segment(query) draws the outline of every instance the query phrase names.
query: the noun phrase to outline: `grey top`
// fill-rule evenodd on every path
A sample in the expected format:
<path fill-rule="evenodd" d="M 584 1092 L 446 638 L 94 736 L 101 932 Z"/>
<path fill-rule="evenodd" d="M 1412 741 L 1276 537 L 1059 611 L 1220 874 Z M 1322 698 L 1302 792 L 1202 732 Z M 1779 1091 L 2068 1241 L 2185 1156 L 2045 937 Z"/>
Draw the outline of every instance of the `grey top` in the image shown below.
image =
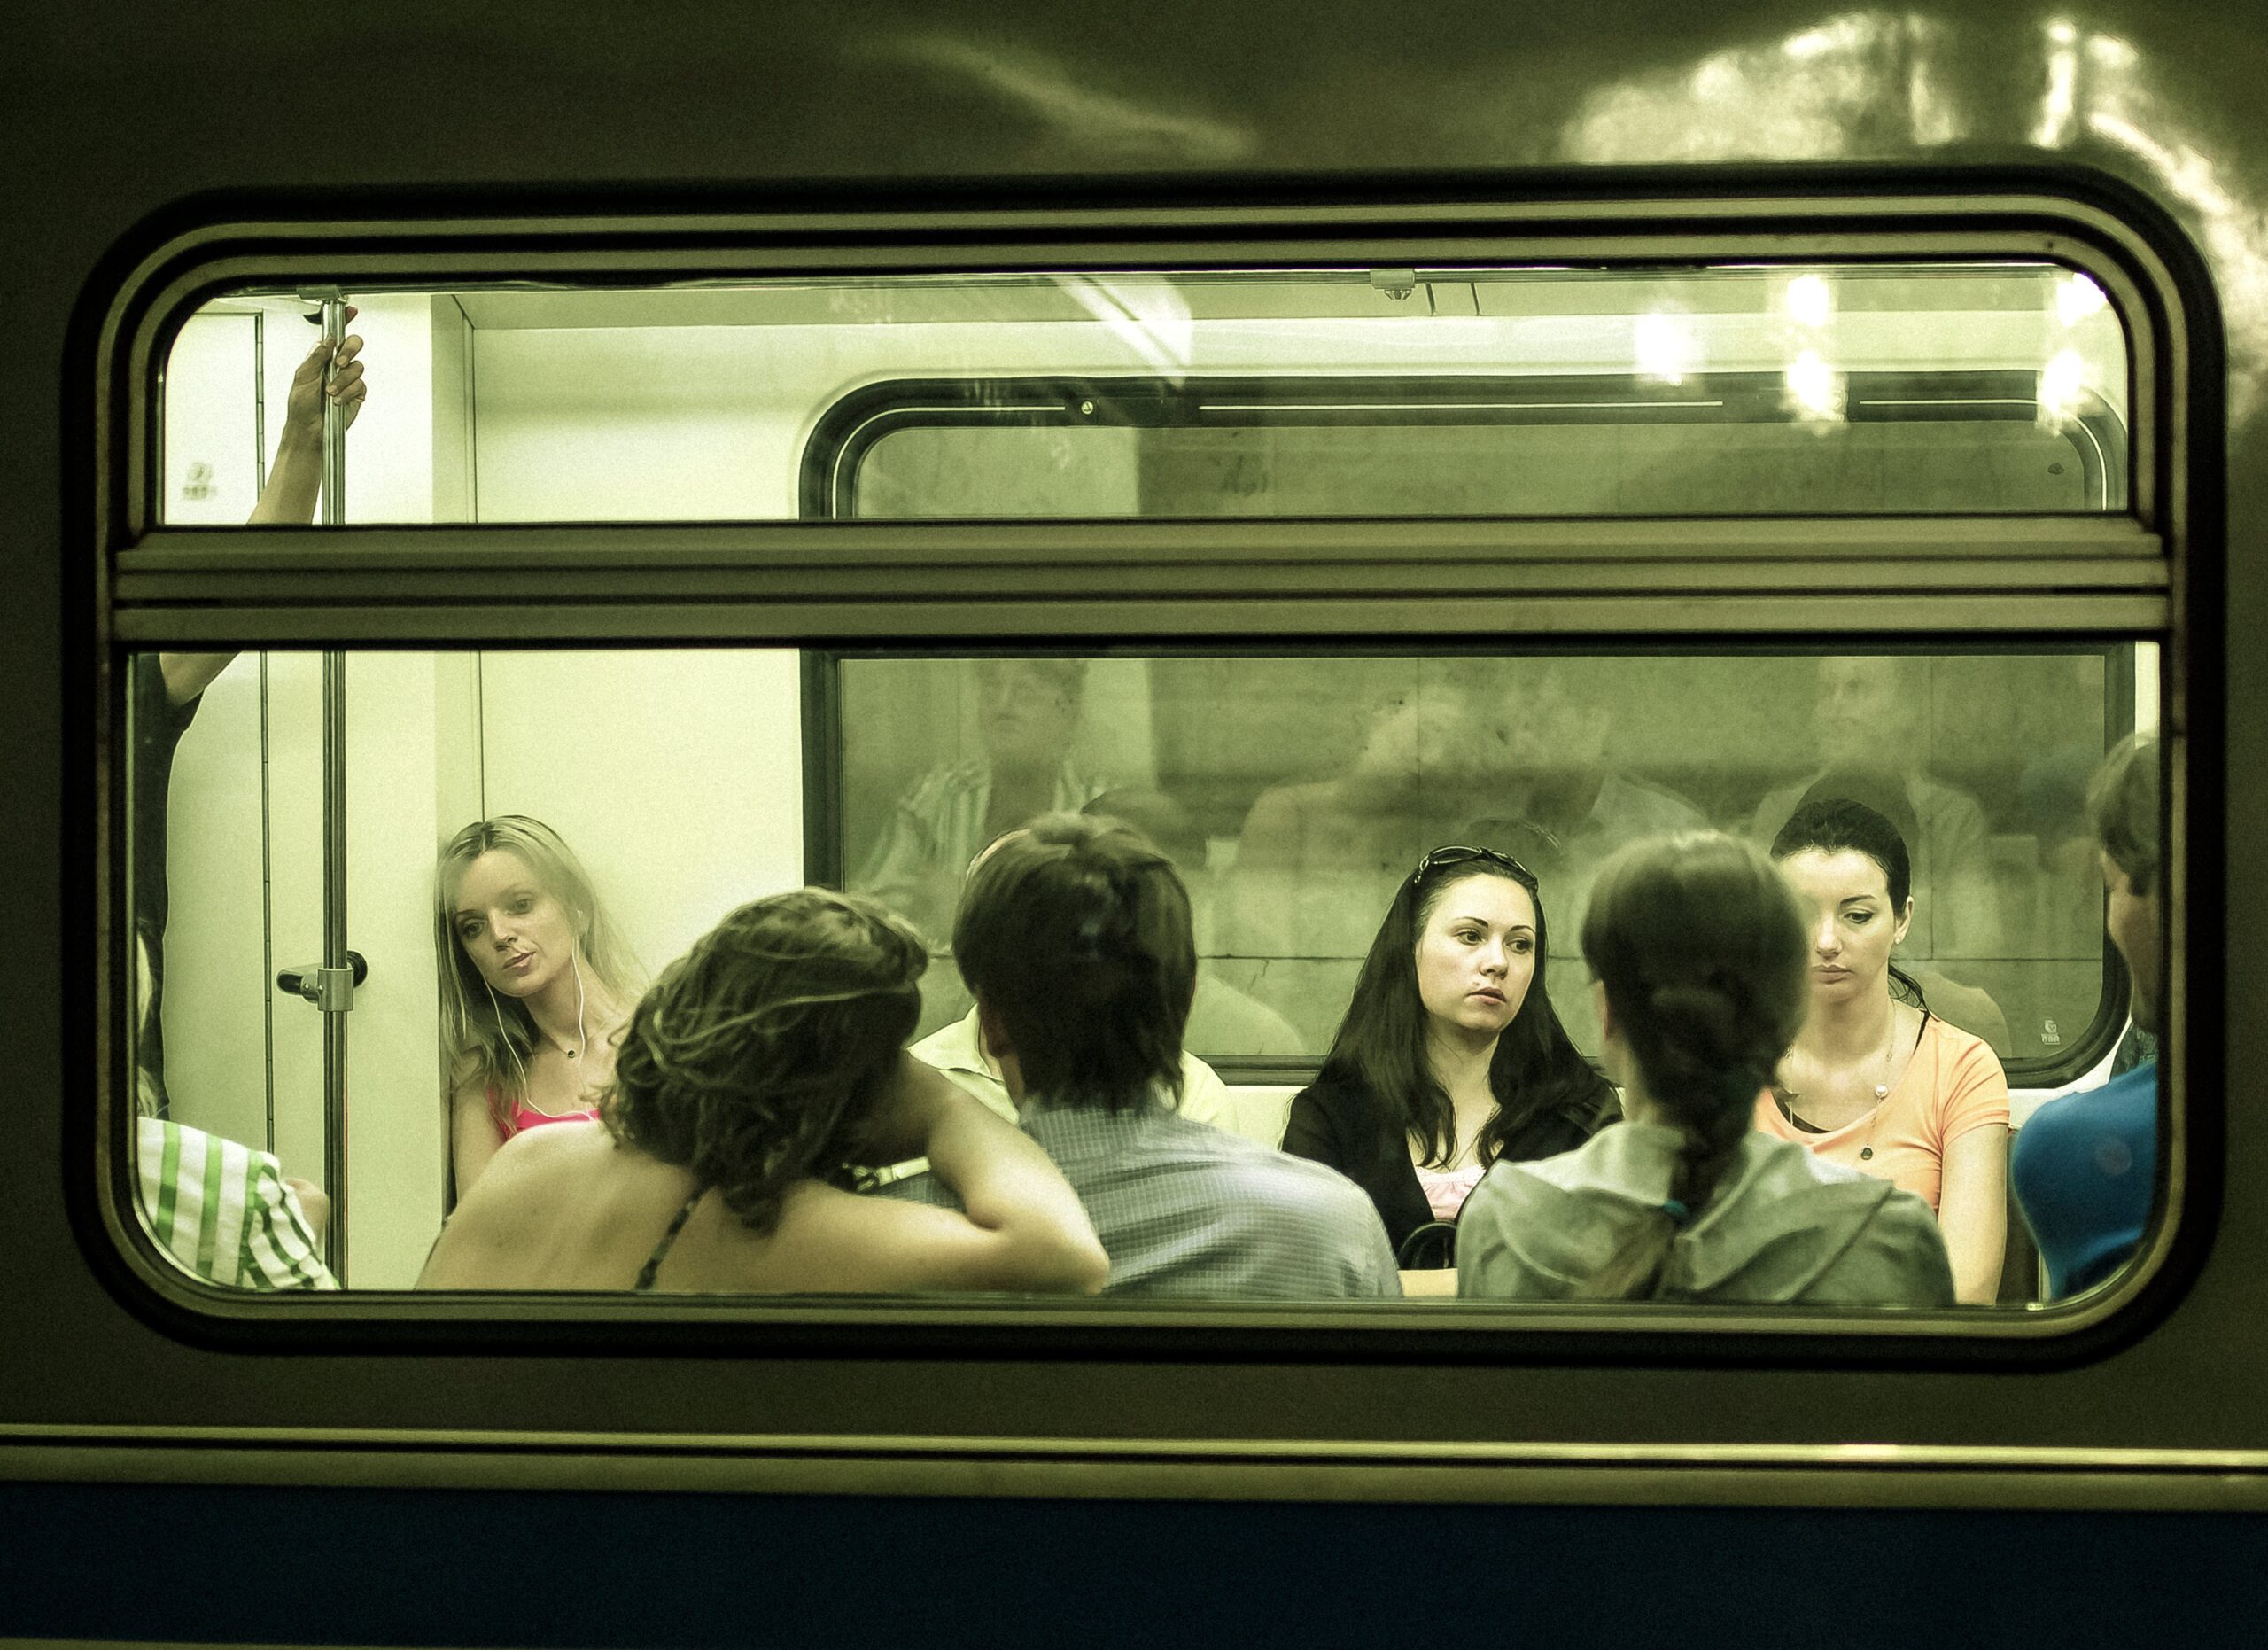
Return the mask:
<path fill-rule="evenodd" d="M 1313 1300 L 1400 1296 L 1394 1254 L 1374 1205 L 1363 1191 L 1336 1171 L 1150 1103 L 1114 1115 L 1098 1109 L 1026 1104 L 1021 1125 L 1058 1165 L 1081 1198 L 1111 1262 L 1103 1292 L 1202 1298 Z M 883 1186 L 876 1195 L 950 1205 L 953 1199 L 932 1173 L 922 1173 Z"/>
<path fill-rule="evenodd" d="M 1674 1298 L 1714 1302 L 1948 1306 L 1954 1301 L 1950 1265 L 1933 1214 L 1920 1198 L 1883 1181 L 1816 1158 L 1801 1146 L 1751 1132 L 1709 1203 L 1677 1234 L 1664 1273 Z M 1496 1164 L 1464 1203 L 1458 1224 L 1459 1292 L 1462 1296 L 1515 1299 L 1567 1299 L 1607 1262 L 1631 1227 L 1666 1200 L 1682 1136 L 1666 1125 L 1627 1122 L 1607 1127 L 1578 1149 L 1541 1161 Z"/>

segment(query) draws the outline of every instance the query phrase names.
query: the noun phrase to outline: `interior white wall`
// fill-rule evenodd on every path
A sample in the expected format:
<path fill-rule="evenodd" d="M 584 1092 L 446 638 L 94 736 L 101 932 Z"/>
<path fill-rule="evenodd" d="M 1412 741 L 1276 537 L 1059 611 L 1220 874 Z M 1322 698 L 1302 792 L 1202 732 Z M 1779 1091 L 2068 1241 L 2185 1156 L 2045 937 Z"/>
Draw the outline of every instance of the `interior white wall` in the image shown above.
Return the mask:
<path fill-rule="evenodd" d="M 244 521 L 257 498 L 260 458 L 259 435 L 258 362 L 264 317 L 252 311 L 198 314 L 184 324 L 167 361 L 164 387 L 164 480 L 159 510 L 170 524 L 231 524 Z"/>
<path fill-rule="evenodd" d="M 803 883 L 799 660 L 793 650 L 676 650 L 629 651 L 489 651 L 479 658 L 485 812 L 529 813 L 552 825 L 583 860 L 603 900 L 649 972 L 676 958 L 734 905 Z"/>

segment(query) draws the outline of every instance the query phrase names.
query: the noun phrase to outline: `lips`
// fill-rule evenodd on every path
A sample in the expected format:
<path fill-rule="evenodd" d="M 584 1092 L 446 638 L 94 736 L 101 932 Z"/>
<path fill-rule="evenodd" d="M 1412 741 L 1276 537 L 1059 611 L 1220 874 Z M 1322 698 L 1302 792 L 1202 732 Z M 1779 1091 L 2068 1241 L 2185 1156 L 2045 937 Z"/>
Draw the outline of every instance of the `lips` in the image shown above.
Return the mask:
<path fill-rule="evenodd" d="M 1839 967 L 1816 966 L 1812 970 L 1814 977 L 1822 980 L 1831 982 L 1851 977 L 1852 970 Z"/>
<path fill-rule="evenodd" d="M 1508 1000 L 1503 992 L 1494 988 L 1484 987 L 1473 991 L 1468 993 L 1469 997 L 1485 1002 L 1501 1006 Z"/>
<path fill-rule="evenodd" d="M 503 971 L 509 973 L 523 972 L 533 963 L 535 953 L 524 953 L 508 959 L 501 965 Z"/>

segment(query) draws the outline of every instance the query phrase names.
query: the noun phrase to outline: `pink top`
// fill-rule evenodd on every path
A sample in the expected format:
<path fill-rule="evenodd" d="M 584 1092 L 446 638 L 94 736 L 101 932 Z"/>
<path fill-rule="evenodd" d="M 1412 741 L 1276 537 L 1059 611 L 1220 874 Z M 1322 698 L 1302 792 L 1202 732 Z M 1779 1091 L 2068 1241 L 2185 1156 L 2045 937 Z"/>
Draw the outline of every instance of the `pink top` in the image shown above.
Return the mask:
<path fill-rule="evenodd" d="M 491 1115 L 498 1124 L 501 1140 L 509 1140 L 530 1128 L 550 1124 L 597 1120 L 601 1115 L 595 1107 L 563 1114 L 549 1114 L 528 1106 L 524 1100 L 515 1101 L 508 1117 L 503 1111 L 501 1093 L 492 1086 L 485 1093 Z"/>
<path fill-rule="evenodd" d="M 1416 1171 L 1435 1219 L 1453 1222 L 1464 1201 L 1486 1171 L 1486 1164 L 1473 1164 L 1459 1169 L 1435 1170 L 1418 1167 Z"/>

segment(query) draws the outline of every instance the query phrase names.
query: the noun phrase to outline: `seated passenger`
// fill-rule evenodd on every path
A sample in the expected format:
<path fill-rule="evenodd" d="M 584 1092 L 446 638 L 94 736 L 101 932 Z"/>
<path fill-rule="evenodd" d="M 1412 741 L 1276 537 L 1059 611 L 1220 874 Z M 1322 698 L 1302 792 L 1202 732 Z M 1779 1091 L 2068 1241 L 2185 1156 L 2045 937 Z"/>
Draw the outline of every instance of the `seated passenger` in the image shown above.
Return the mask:
<path fill-rule="evenodd" d="M 1196 976 L 1187 898 L 1169 860 L 1119 821 L 1059 813 L 1007 836 L 988 851 L 970 876 L 953 935 L 954 951 L 976 1000 L 983 1040 L 1019 1106 L 1024 1127 L 1067 1174 L 1091 1216 L 1111 1262 L 1106 1292 L 1218 1297 L 1312 1299 L 1399 1294 L 1394 1256 L 1376 1212 L 1357 1188 L 1340 1175 L 1177 1113 L 1182 1036 Z M 888 1187 L 884 1195 L 935 1199 L 931 1176 L 916 1176 Z"/>
<path fill-rule="evenodd" d="M 1771 851 L 1801 901 L 1808 928 L 1810 1009 L 1770 1093 L 1757 1099 L 1756 1125 L 1777 1139 L 1801 1143 L 1821 1156 L 1887 1179 L 1920 1196 L 1938 1215 L 1961 1303 L 1989 1304 L 1995 1300 L 2005 1252 L 2008 1089 L 2000 1062 L 1984 1042 L 1932 1014 L 1918 985 L 1891 961 L 1892 947 L 1905 936 L 1915 910 L 1905 842 L 1888 819 L 1859 803 L 1827 798 L 1796 814 L 1776 837 Z"/>
<path fill-rule="evenodd" d="M 974 667 L 983 757 L 932 767 L 900 798 L 850 887 L 902 914 L 938 946 L 951 922 L 964 876 L 977 852 L 1002 834 L 1050 811 L 1079 809 L 1105 790 L 1103 783 L 1076 772 L 1068 759 L 1079 727 L 1088 662 L 1075 658 L 1004 658 L 978 661 Z"/>
<path fill-rule="evenodd" d="M 865 899 L 807 888 L 742 906 L 666 969 L 630 1016 L 598 1122 L 534 1129 L 506 1143 L 444 1227 L 419 1281 L 421 1288 L 765 1292 L 1042 1289 L 1091 1292 L 1107 1262 L 1071 1189 L 1034 1145 L 903 1051 L 916 1016 L 927 953 L 912 927 Z M 848 1191 L 858 1166 L 925 1152 L 968 1212 L 891 1204 Z"/>
<path fill-rule="evenodd" d="M 1749 827 L 1753 841 L 1768 844 L 1822 780 L 1834 776 L 1845 782 L 1835 793 L 1868 799 L 1867 784 L 1884 784 L 1898 790 L 1917 826 L 1907 843 L 1917 913 L 1909 945 L 1913 954 L 1921 958 L 1992 957 L 1998 950 L 1993 891 L 1986 851 L 1988 832 L 1983 808 L 1970 793 L 1930 777 L 1923 770 L 1930 734 L 1930 688 L 1926 661 L 1907 657 L 1828 657 L 1819 659 L 1812 725 L 1818 769 L 1771 790 L 1760 800 Z"/>
<path fill-rule="evenodd" d="M 436 938 L 445 1070 L 450 1085 L 451 1142 L 455 1195 L 462 1199 L 503 1143 L 532 1126 L 596 1117 L 596 1094 L 612 1075 L 615 1034 L 637 988 L 637 969 L 575 855 L 551 828 L 526 815 L 507 815 L 464 827 L 442 850 L 436 870 Z"/>
<path fill-rule="evenodd" d="M 129 1151 L 143 1220 L 156 1245 L 183 1268 L 217 1285 L 258 1290 L 335 1289 L 339 1286 L 321 1257 L 329 1199 L 313 1184 L 284 1175 L 276 1156 L 159 1117 L 159 1086 L 148 1064 L 137 1069 L 137 1117 Z M 151 1036 L 156 1014 L 152 953 L 146 941 L 137 941 L 138 998 L 142 1009 L 136 1040 Z"/>
<path fill-rule="evenodd" d="M 2008 1017 L 1989 991 L 1955 980 L 1939 966 L 1911 957 L 1927 894 L 1914 879 L 1915 914 L 1899 949 L 1906 956 L 1904 977 L 1927 1000 L 1932 1012 L 1949 1023 L 1982 1039 L 2000 1056 L 2012 1049 Z M 1800 799 L 1790 819 L 1829 802 L 1853 802 L 1871 809 L 1889 822 L 1909 850 L 1918 837 L 1919 828 L 1905 787 L 1871 775 L 1839 772 L 1820 779 Z M 1971 896 L 1980 891 L 1972 884 Z"/>
<path fill-rule="evenodd" d="M 1582 951 L 1593 971 L 1606 1070 L 1622 1087 L 1624 1120 L 1572 1152 L 1535 1163 L 1499 1162 L 1467 1200 L 1460 1228 L 1458 1280 L 1461 1296 L 1947 1305 L 1953 1294 L 1944 1244 L 1925 1205 L 1917 1197 L 1755 1132 L 1749 1117 L 1806 1012 L 1803 921 L 1788 888 L 1759 851 L 1720 834 L 1695 832 L 1635 844 L 1613 857 L 1598 875 L 1582 930 Z"/>
<path fill-rule="evenodd" d="M 1492 850 L 1448 846 L 1430 852 L 1402 881 L 1373 940 L 1347 1011 L 1317 1081 L 1293 1100 L 1283 1148 L 1341 1171 L 1369 1194 L 1399 1254 L 1429 1222 L 1456 1220 L 1461 1203 L 1492 1162 L 1549 1156 L 1578 1147 L 1614 1115 L 1614 1093 L 1569 1042 L 1545 991 L 1547 928 L 1536 881 L 1518 862 Z"/>
<path fill-rule="evenodd" d="M 2136 1250 L 2148 1223 L 2155 1192 L 2158 1072 L 2154 1057 L 2090 1091 L 2065 1095 L 2044 1103 L 2019 1132 L 2011 1164 L 2011 1182 L 2046 1268 L 2050 1299 L 2082 1291 L 2109 1277 Z M 2126 741 L 2106 760 L 2088 790 L 2087 806 L 2107 892 L 2105 929 L 2129 970 L 2133 1024 L 2152 1036 L 2163 1026 L 2163 901 L 2161 889 L 2159 750 L 2155 738 L 2140 735 Z"/>

